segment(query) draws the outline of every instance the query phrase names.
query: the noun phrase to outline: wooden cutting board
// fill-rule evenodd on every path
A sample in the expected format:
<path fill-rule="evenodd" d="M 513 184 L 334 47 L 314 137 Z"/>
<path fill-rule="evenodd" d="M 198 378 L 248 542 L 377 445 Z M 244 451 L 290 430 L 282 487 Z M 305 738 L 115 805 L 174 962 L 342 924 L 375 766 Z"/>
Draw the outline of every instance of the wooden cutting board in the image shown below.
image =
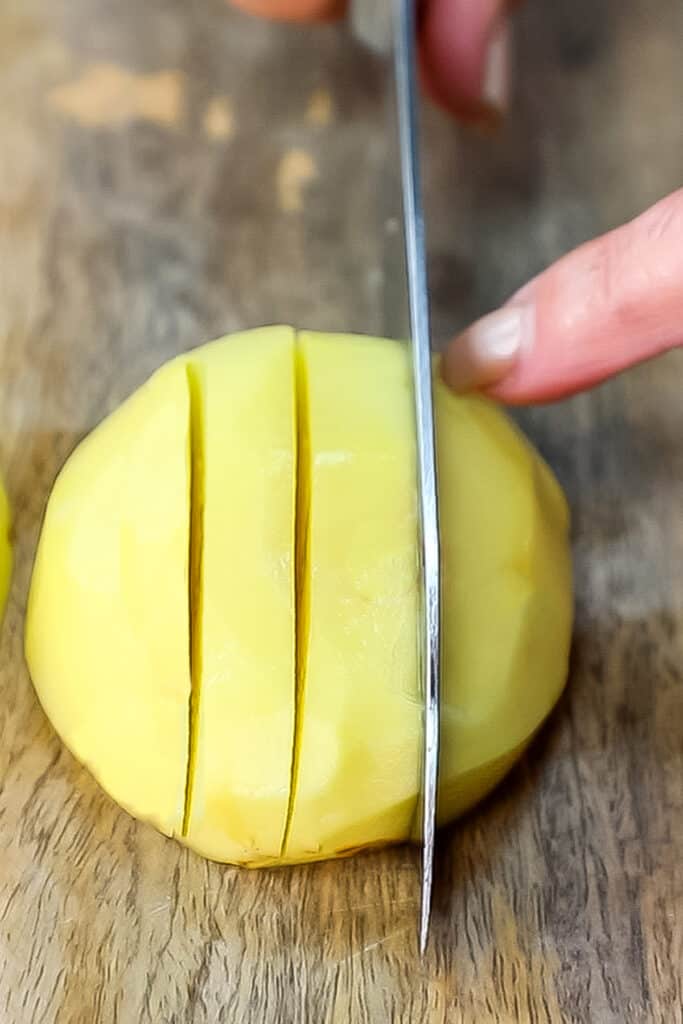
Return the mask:
<path fill-rule="evenodd" d="M 204 862 L 118 811 L 59 744 L 37 704 L 22 658 L 22 624 L 31 562 L 46 497 L 57 470 L 80 437 L 167 356 L 231 329 L 282 320 L 318 328 L 381 330 L 381 254 L 376 210 L 382 183 L 380 68 L 334 26 L 308 31 L 266 26 L 230 12 L 221 0 L 1 0 L 0 5 L 0 460 L 15 511 L 16 573 L 0 646 L 0 1020 L 5 1024 L 216 1024 L 325 1024 L 680 1021 L 683 944 L 683 360 L 675 354 L 564 405 L 523 414 L 523 423 L 557 470 L 573 508 L 577 593 L 576 643 L 569 691 L 528 756 L 492 800 L 441 838 L 433 942 L 424 963 L 416 957 L 417 859 L 410 849 L 387 851 L 299 870 L 246 873 Z M 683 6 L 676 0 L 645 0 L 536 3 L 518 21 L 518 93 L 510 121 L 494 139 L 467 135 L 433 113 L 427 123 L 431 263 L 435 324 L 439 337 L 496 303 L 561 252 L 630 216 L 682 182 Z"/>

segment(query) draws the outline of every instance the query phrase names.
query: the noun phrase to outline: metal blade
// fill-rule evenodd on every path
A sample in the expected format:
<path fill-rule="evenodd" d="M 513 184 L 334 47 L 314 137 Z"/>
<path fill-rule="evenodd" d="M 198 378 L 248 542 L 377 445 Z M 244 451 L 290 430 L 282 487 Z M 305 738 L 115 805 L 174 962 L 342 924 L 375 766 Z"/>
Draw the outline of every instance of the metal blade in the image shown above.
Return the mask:
<path fill-rule="evenodd" d="M 350 13 L 354 35 L 374 52 L 389 57 L 393 53 L 395 88 L 387 98 L 387 144 L 386 165 L 378 207 L 381 216 L 384 253 L 384 333 L 391 337 L 412 339 L 417 438 L 422 594 L 420 649 L 420 669 L 424 706 L 424 743 L 421 792 L 416 817 L 423 845 L 420 950 L 424 954 L 428 937 L 432 895 L 439 745 L 440 617 L 440 561 L 429 315 L 417 117 L 415 22 L 415 0 L 351 0 Z M 395 215 L 402 206 L 403 225 Z"/>
<path fill-rule="evenodd" d="M 420 928 L 420 952 L 425 953 L 428 937 L 432 896 L 438 774 L 440 704 L 440 642 L 441 608 L 439 527 L 428 290 L 419 149 L 416 59 L 416 0 L 394 0 L 394 59 L 397 94 L 403 192 L 403 208 L 411 330 L 417 437 L 423 590 L 421 661 L 424 703 L 424 739 L 422 805 L 422 890 Z"/>

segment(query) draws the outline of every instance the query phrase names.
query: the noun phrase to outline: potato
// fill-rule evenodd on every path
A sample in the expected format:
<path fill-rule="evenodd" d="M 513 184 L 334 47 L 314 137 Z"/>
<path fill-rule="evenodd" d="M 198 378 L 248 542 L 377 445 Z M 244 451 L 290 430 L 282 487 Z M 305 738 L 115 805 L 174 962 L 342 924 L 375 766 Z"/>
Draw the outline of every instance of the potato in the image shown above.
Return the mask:
<path fill-rule="evenodd" d="M 12 553 L 9 534 L 10 526 L 10 512 L 8 500 L 3 486 L 2 479 L 0 479 L 0 625 L 2 621 L 9 588 L 12 564 Z"/>
<path fill-rule="evenodd" d="M 321 859 L 411 838 L 418 796 L 423 721 L 417 666 L 418 584 L 416 465 L 409 353 L 404 345 L 379 339 L 303 333 L 276 326 L 217 341 L 169 363 L 80 445 L 60 474 L 47 508 L 31 587 L 25 648 L 38 697 L 65 742 L 119 804 L 209 858 L 251 866 Z M 482 398 L 455 398 L 436 377 L 435 387 L 443 557 L 443 675 L 439 821 L 451 821 L 490 791 L 514 762 L 550 711 L 565 683 L 572 613 L 567 509 L 552 474 L 501 411 Z"/>
<path fill-rule="evenodd" d="M 86 439 L 71 458 L 58 479 L 48 506 L 30 590 L 25 637 L 27 659 L 43 708 L 65 742 L 114 798 L 170 835 L 181 832 L 185 797 L 190 695 L 190 640 L 188 621 L 190 503 L 190 398 L 185 367 L 176 363 L 165 368 Z"/>

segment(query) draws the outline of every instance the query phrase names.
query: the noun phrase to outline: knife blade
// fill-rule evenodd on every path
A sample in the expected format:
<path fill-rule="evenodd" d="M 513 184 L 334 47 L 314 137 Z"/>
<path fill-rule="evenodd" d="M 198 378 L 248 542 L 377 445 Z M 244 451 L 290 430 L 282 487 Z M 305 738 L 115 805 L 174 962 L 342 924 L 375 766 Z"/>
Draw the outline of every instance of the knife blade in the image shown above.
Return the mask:
<path fill-rule="evenodd" d="M 394 0 L 394 64 L 396 80 L 403 191 L 403 207 L 410 314 L 417 440 L 423 597 L 421 652 L 421 670 L 424 704 L 424 738 L 422 804 L 422 891 L 420 925 L 420 953 L 424 954 L 427 944 L 431 911 L 437 802 L 440 702 L 440 638 L 441 616 L 440 547 L 434 413 L 432 386 L 431 337 L 419 143 L 416 59 L 416 0 Z"/>
<path fill-rule="evenodd" d="M 391 46 L 393 23 L 393 62 L 396 93 L 395 97 L 400 155 L 402 204 L 409 313 L 417 436 L 418 497 L 419 510 L 422 598 L 419 662 L 424 708 L 424 727 L 422 781 L 418 814 L 422 843 L 422 877 L 419 940 L 421 954 L 425 953 L 429 931 L 433 883 L 439 754 L 441 601 L 439 524 L 428 290 L 418 122 L 416 35 L 416 0 L 393 0 L 393 10 L 375 0 L 354 0 L 350 11 L 355 33 L 374 50 L 385 53 Z"/>

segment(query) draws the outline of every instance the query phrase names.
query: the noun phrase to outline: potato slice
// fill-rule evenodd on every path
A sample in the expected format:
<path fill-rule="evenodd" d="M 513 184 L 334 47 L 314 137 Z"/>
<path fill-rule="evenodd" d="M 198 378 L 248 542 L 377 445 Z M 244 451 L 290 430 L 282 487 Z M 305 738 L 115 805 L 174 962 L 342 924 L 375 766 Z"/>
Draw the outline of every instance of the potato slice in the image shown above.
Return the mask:
<path fill-rule="evenodd" d="M 567 540 L 568 513 L 562 492 L 544 463 L 500 409 L 482 398 L 455 398 L 438 379 L 435 394 L 443 569 L 443 625 L 442 731 L 439 801 L 439 821 L 447 822 L 482 798 L 503 776 L 554 705 L 566 681 L 572 610 L 571 570 Z"/>
<path fill-rule="evenodd" d="M 298 748 L 292 816 L 284 854 L 286 861 L 325 858 L 364 845 L 394 841 L 408 836 L 415 807 L 421 736 L 421 715 L 416 668 L 417 576 L 418 569 L 415 442 L 410 370 L 406 349 L 392 342 L 354 337 L 303 334 L 299 337 L 307 402 L 310 493 L 308 556 L 308 637 L 300 658 Z"/>
<path fill-rule="evenodd" d="M 192 352 L 189 363 L 196 380 L 195 401 L 201 404 L 203 483 L 194 491 L 203 511 L 200 593 L 194 618 L 195 642 L 193 734 L 189 805 L 186 826 L 186 843 L 208 857 L 255 865 L 279 857 L 287 818 L 293 752 L 295 692 L 294 549 L 296 428 L 295 424 L 294 331 L 285 327 L 248 332 Z"/>
<path fill-rule="evenodd" d="M 148 820 L 167 835 L 178 835 L 182 830 L 188 750 L 188 711 L 190 692 L 188 589 L 190 490 L 190 404 L 185 366 L 176 362 L 162 369 L 79 446 L 55 484 L 44 522 L 31 588 L 26 630 L 26 653 L 35 688 L 48 717 L 74 755 L 88 767 L 112 797 L 133 814 Z"/>

